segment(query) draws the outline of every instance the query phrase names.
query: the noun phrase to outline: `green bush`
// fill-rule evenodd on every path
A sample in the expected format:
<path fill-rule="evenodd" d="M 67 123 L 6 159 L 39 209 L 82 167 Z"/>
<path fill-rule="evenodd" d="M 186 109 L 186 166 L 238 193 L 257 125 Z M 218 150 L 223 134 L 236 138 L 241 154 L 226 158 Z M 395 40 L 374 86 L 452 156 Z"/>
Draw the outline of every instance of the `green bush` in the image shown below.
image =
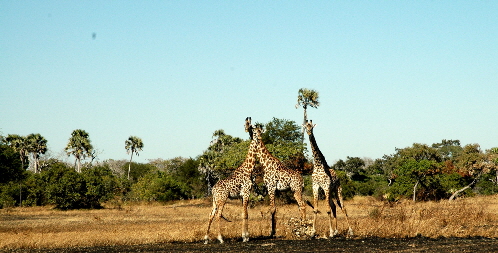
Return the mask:
<path fill-rule="evenodd" d="M 86 191 L 85 196 L 86 202 L 90 204 L 93 208 L 94 203 L 102 203 L 113 198 L 118 192 L 118 183 L 115 177 L 107 166 L 98 166 L 96 167 L 88 168 L 83 170 L 81 174 L 86 184 Z"/>
<path fill-rule="evenodd" d="M 448 198 L 456 191 L 462 188 L 470 183 L 471 182 L 466 182 L 469 180 L 456 173 L 452 173 L 450 174 L 444 174 L 438 175 L 439 183 L 441 186 L 442 190 L 446 192 Z"/>
<path fill-rule="evenodd" d="M 116 192 L 117 186 L 117 182 L 108 167 L 96 167 L 84 169 L 82 173 L 78 173 L 72 168 L 67 167 L 65 164 L 57 163 L 52 165 L 49 169 L 43 172 L 41 176 L 46 185 L 45 192 L 48 202 L 56 205 L 56 208 L 65 210 L 69 209 L 90 208 L 102 208 L 101 203 L 112 198 Z"/>
<path fill-rule="evenodd" d="M 498 192 L 498 186 L 496 182 L 493 181 L 496 180 L 496 174 L 492 173 L 494 174 L 484 174 L 481 179 L 477 182 L 475 186 L 474 191 L 479 194 L 488 195 L 497 194 Z"/>
<path fill-rule="evenodd" d="M 356 194 L 356 191 L 355 186 L 353 181 L 348 178 L 345 171 L 340 170 L 336 170 L 337 176 L 339 177 L 341 188 L 342 186 L 342 195 L 343 199 L 349 199 L 353 198 Z M 333 192 L 331 193 L 331 197 L 335 198 L 335 196 Z"/>
<path fill-rule="evenodd" d="M 26 177 L 26 173 L 22 165 L 20 158 L 18 153 L 14 151 L 11 147 L 0 143 L 0 185 L 6 183 L 13 181 L 18 181 L 22 180 Z"/>
<path fill-rule="evenodd" d="M 167 201 L 183 199 L 187 199 L 189 196 L 189 191 L 188 187 L 185 183 L 176 181 L 172 176 L 160 171 L 155 171 L 157 172 L 152 172 L 142 177 L 131 187 L 130 198 L 137 201 Z"/>
<path fill-rule="evenodd" d="M 145 164 L 133 162 L 131 164 L 130 175 L 130 179 L 132 182 L 136 182 L 142 177 L 148 173 L 156 170 L 156 167 L 150 164 Z M 125 171 L 124 176 L 126 176 L 127 175 L 129 163 L 127 163 L 122 165 L 121 170 Z"/>
<path fill-rule="evenodd" d="M 43 179 L 41 174 L 37 173 L 31 173 L 28 177 L 24 182 L 25 189 L 25 194 L 23 194 L 23 205 L 30 206 L 39 206 L 46 205 L 48 202 L 46 195 L 46 183 Z"/>
<path fill-rule="evenodd" d="M 404 176 L 398 176 L 392 184 L 387 190 L 386 192 L 388 196 L 388 200 L 392 201 L 395 200 L 399 199 L 403 197 L 408 197 L 413 195 L 413 188 L 415 184 L 414 180 L 411 177 L 402 175 Z"/>
<path fill-rule="evenodd" d="M 0 208 L 5 208 L 10 207 L 19 206 L 20 201 L 19 197 L 20 191 L 20 187 L 19 183 L 13 182 L 8 182 L 10 183 L 3 184 L 1 188 L 0 189 Z"/>
<path fill-rule="evenodd" d="M 366 178 L 362 181 L 353 181 L 352 183 L 354 187 L 356 195 L 380 197 L 384 195 L 386 190 L 387 190 L 388 184 L 387 180 L 382 176 L 374 175 L 371 176 L 365 177 Z"/>
<path fill-rule="evenodd" d="M 86 184 L 82 175 L 78 173 L 73 169 L 66 167 L 63 163 L 53 164 L 53 166 L 43 174 L 44 181 L 47 182 L 46 192 L 49 202 L 56 205 L 56 208 L 65 210 L 69 209 L 88 208 L 93 206 L 88 204 L 85 198 L 86 188 Z"/>

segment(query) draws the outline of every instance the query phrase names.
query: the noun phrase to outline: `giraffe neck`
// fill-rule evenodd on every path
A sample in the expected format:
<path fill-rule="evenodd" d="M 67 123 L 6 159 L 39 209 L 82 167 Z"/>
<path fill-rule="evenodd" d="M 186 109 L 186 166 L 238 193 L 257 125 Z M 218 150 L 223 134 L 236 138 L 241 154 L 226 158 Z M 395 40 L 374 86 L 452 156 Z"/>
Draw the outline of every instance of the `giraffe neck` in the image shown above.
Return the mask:
<path fill-rule="evenodd" d="M 253 128 L 251 127 L 249 127 L 248 130 L 251 142 L 253 139 Z M 252 142 L 251 143 L 252 145 Z"/>
<path fill-rule="evenodd" d="M 309 136 L 309 139 L 313 154 L 315 163 L 320 164 L 326 167 L 328 166 L 328 165 L 324 156 L 319 149 L 317 144 L 313 133 L 312 132 Z"/>
<path fill-rule="evenodd" d="M 264 144 L 261 140 L 257 140 L 256 143 L 256 150 L 257 150 L 256 154 L 260 162 L 263 166 L 265 170 L 268 169 L 269 161 L 270 161 L 273 156 L 268 150 Z"/>
<path fill-rule="evenodd" d="M 250 144 L 246 158 L 243 163 L 244 164 L 248 167 L 250 172 L 255 169 L 255 164 L 256 148 L 256 141 L 252 140 L 250 143 Z M 240 166 L 243 167 L 245 166 Z"/>

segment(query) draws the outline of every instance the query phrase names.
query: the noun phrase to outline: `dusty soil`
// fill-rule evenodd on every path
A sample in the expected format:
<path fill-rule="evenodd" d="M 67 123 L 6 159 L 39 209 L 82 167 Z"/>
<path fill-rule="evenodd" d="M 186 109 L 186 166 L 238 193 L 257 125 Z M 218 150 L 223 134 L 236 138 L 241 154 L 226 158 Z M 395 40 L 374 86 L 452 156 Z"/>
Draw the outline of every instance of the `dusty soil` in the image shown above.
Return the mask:
<path fill-rule="evenodd" d="M 344 238 L 303 240 L 287 240 L 263 238 L 255 238 L 246 243 L 239 241 L 226 241 L 223 245 L 213 241 L 206 245 L 201 242 L 191 243 L 174 243 L 112 246 L 96 247 L 62 248 L 58 249 L 41 249 L 31 250 L 21 249 L 10 252 L 31 252 L 35 253 L 48 252 L 269 252 L 342 252 L 498 252 L 498 239 L 494 238 L 473 237 L 465 238 L 442 238 L 434 239 L 422 237 L 400 239 L 384 238 L 348 239 Z"/>

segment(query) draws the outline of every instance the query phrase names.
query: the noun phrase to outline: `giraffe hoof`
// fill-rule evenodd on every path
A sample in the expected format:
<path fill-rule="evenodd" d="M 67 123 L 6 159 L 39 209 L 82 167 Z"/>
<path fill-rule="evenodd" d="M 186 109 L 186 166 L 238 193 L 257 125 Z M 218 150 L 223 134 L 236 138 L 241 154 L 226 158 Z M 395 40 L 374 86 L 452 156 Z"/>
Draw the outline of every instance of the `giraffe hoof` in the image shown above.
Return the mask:
<path fill-rule="evenodd" d="M 334 230 L 336 231 L 331 231 L 330 236 L 330 238 L 332 238 L 339 234 L 338 230 Z"/>
<path fill-rule="evenodd" d="M 247 232 L 243 233 L 242 236 L 243 242 L 248 242 L 249 240 L 249 236 Z"/>
<path fill-rule="evenodd" d="M 206 235 L 204 238 L 204 244 L 208 244 L 209 242 L 209 237 Z"/>
<path fill-rule="evenodd" d="M 354 236 L 354 233 L 352 229 L 350 228 L 349 227 L 348 234 L 350 236 Z"/>
<path fill-rule="evenodd" d="M 310 236 L 311 238 L 315 238 L 316 234 L 316 230 L 312 230 L 310 234 Z"/>
<path fill-rule="evenodd" d="M 221 236 L 218 236 L 218 239 L 220 243 L 221 244 L 225 243 L 224 242 Z"/>

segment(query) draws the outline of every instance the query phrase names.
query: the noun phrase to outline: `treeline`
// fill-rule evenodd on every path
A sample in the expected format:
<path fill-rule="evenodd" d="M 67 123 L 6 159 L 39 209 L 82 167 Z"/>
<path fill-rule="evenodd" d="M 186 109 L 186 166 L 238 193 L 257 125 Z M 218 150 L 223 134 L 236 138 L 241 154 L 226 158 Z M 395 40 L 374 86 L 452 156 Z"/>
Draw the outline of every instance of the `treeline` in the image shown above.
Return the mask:
<path fill-rule="evenodd" d="M 73 166 L 56 160 L 50 160 L 39 174 L 23 170 L 12 171 L 4 171 L 4 161 L 0 167 L 2 179 L 8 179 L 0 181 L 0 207 L 55 205 L 57 209 L 101 208 L 103 203 L 111 201 L 118 205 L 128 201 L 168 201 L 182 199 L 198 198 L 204 196 L 206 192 L 205 184 L 197 168 L 197 161 L 193 159 L 176 158 L 171 160 L 154 160 L 155 165 L 151 163 L 144 164 L 132 163 L 131 167 L 130 180 L 127 176 L 129 162 L 111 160 L 91 166 L 83 167 L 78 174 Z M 11 156 L 12 160 L 16 159 L 8 149 L 5 145 L 0 145 L 0 156 L 3 158 Z M 167 170 L 160 169 L 154 165 L 166 166 Z M 8 180 L 9 176 L 12 180 Z"/>
<path fill-rule="evenodd" d="M 87 156 L 88 162 L 71 165 L 43 154 L 35 149 L 28 149 L 34 153 L 29 162 L 34 163 L 31 167 L 11 142 L 5 137 L 0 136 L 0 207 L 52 205 L 60 209 L 91 208 L 100 208 L 106 201 L 120 204 L 133 201 L 151 202 L 156 201 L 165 202 L 173 200 L 201 198 L 210 196 L 210 189 L 218 180 L 226 177 L 244 161 L 249 145 L 249 135 L 246 140 L 226 134 L 223 130 L 216 130 L 207 148 L 202 154 L 195 158 L 154 159 L 145 164 L 121 160 L 110 160 L 102 162 L 94 162 L 95 152 Z M 494 194 L 498 192 L 498 147 L 482 151 L 478 144 L 470 144 L 462 147 L 458 140 L 443 140 L 431 145 L 414 143 L 411 147 L 395 148 L 395 153 L 375 160 L 367 158 L 351 157 L 330 164 L 337 172 L 341 179 L 343 194 L 346 198 L 358 195 L 373 196 L 390 201 L 396 201 L 403 198 L 409 198 L 417 201 L 451 199 L 460 196 L 466 196 Z M 301 127 L 292 121 L 275 118 L 264 125 L 266 131 L 262 137 L 269 151 L 291 168 L 300 171 L 305 179 L 305 195 L 312 196 L 311 182 L 312 164 L 302 136 Z M 258 165 L 254 177 L 253 201 L 265 201 L 265 189 L 261 179 L 261 172 Z M 293 200 L 290 194 L 282 192 L 279 197 L 281 201 L 288 202 Z M 31 138 L 41 144 L 46 147 L 46 140 L 39 138 Z M 143 143 L 139 143 L 138 147 L 143 147 Z"/>
<path fill-rule="evenodd" d="M 498 193 L 498 147 L 483 151 L 478 144 L 469 144 L 462 147 L 459 140 L 443 140 L 439 143 L 435 143 L 431 145 L 415 143 L 411 147 L 397 148 L 395 154 L 385 155 L 379 159 L 374 160 L 355 157 L 348 157 L 346 161 L 339 160 L 331 167 L 345 174 L 343 178 L 343 184 L 345 195 L 351 197 L 355 195 L 371 195 L 393 201 L 403 198 L 410 198 L 414 200 L 428 200 L 453 199 L 458 196 L 490 195 Z"/>

